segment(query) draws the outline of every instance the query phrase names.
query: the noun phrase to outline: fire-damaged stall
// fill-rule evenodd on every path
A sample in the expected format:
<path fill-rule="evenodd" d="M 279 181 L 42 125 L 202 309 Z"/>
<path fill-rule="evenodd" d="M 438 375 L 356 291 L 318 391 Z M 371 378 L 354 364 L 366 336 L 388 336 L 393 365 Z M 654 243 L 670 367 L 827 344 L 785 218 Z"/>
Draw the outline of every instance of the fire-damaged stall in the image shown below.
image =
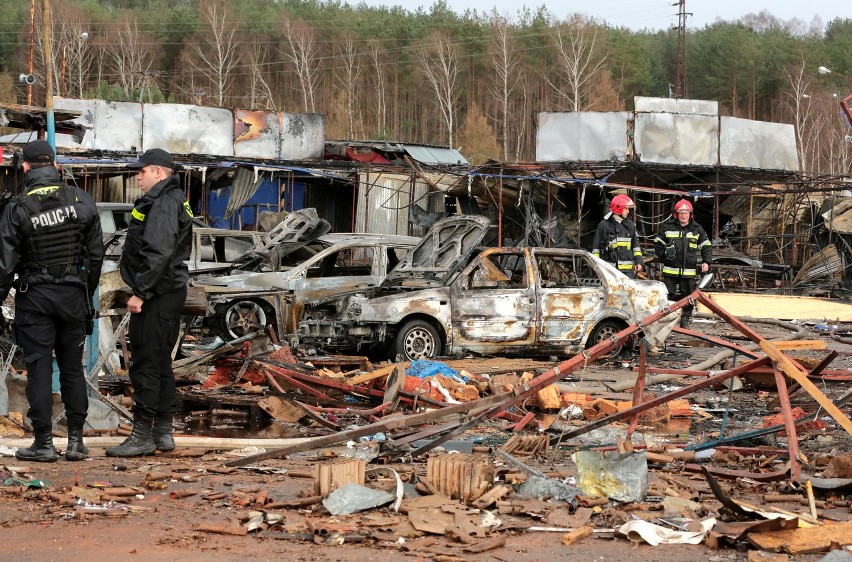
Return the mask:
<path fill-rule="evenodd" d="M 635 98 L 635 111 L 603 113 L 583 112 L 538 114 L 537 162 L 522 164 L 491 162 L 475 168 L 445 191 L 470 211 L 490 216 L 494 225 L 494 240 L 506 245 L 532 245 L 587 248 L 613 194 L 626 193 L 637 203 L 636 224 L 641 244 L 650 250 L 654 236 L 679 199 L 688 198 L 695 208 L 695 217 L 714 242 L 714 284 L 723 289 L 750 290 L 790 290 L 832 289 L 845 266 L 842 257 L 847 248 L 826 247 L 843 240 L 831 221 L 823 216 L 832 205 L 843 201 L 849 187 L 849 178 L 812 175 L 799 171 L 793 126 L 720 116 L 716 101 Z M 654 257 L 646 251 L 646 260 Z"/>

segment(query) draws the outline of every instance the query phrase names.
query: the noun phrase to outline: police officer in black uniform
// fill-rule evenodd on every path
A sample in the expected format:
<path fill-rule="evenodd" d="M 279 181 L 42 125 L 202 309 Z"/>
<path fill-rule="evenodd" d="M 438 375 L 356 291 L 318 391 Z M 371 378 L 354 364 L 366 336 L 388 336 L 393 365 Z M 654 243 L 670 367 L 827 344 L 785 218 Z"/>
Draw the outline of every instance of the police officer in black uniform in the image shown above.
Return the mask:
<path fill-rule="evenodd" d="M 25 192 L 11 200 L 0 219 L 0 301 L 4 300 L 13 286 L 16 290 L 15 332 L 17 343 L 23 348 L 27 369 L 26 392 L 35 439 L 33 445 L 16 451 L 16 458 L 27 461 L 54 462 L 59 458 L 52 442 L 52 381 L 54 352 L 60 373 L 61 396 L 65 409 L 68 428 L 68 444 L 64 458 L 71 461 L 83 460 L 89 455 L 81 437 L 89 406 L 82 362 L 84 338 L 92 316 L 91 300 L 99 280 L 104 254 L 101 228 L 95 203 L 87 193 L 78 188 L 63 184 L 52 147 L 47 141 L 37 140 L 26 145 L 22 151 Z"/>
<path fill-rule="evenodd" d="M 179 334 L 180 313 L 187 294 L 188 268 L 184 261 L 189 259 L 192 236 L 192 215 L 178 176 L 174 175 L 175 165 L 171 155 L 163 149 L 149 149 L 129 167 L 139 169 L 136 177 L 143 194 L 135 203 L 122 254 L 120 268 L 122 278 L 134 293 L 126 305 L 131 315 L 129 330 L 132 358 L 129 374 L 134 388 L 133 432 L 121 445 L 106 449 L 107 456 L 128 457 L 150 454 L 156 450 L 169 451 L 175 447 L 172 435 L 172 419 L 178 405 L 171 353 Z"/>

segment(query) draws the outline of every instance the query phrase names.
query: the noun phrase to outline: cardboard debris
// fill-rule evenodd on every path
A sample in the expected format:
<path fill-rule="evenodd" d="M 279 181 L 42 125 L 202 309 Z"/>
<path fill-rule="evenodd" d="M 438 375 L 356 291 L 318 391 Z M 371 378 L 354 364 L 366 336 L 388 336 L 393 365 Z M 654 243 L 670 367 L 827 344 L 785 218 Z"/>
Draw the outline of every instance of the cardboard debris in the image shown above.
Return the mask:
<path fill-rule="evenodd" d="M 844 546 L 852 544 L 852 521 L 815 527 L 748 534 L 749 543 L 762 550 L 777 552 L 782 552 L 793 555 L 811 554 L 827 552 L 834 544 Z"/>

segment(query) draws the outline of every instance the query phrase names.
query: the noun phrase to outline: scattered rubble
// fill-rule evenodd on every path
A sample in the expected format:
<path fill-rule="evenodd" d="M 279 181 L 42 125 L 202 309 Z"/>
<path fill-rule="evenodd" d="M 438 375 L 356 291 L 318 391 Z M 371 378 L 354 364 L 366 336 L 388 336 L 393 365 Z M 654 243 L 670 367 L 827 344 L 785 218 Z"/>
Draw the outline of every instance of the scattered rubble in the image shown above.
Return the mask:
<path fill-rule="evenodd" d="M 852 424 L 849 420 L 849 345 L 818 331 L 769 322 L 758 330 L 698 291 L 562 361 L 515 359 L 403 361 L 378 364 L 359 356 L 308 357 L 271 343 L 269 334 L 255 333 L 179 361 L 180 393 L 184 405 L 175 451 L 115 464 L 96 452 L 118 436 L 105 429 L 86 439 L 94 458 L 76 467 L 4 465 L 0 509 L 8 526 L 28 525 L 27 521 L 88 523 L 91 528 L 109 529 L 98 522 L 122 520 L 124 525 L 160 525 L 166 516 L 181 530 L 166 540 L 189 546 L 202 542 L 229 548 L 284 552 L 306 542 L 325 549 L 381 549 L 440 560 L 510 559 L 529 545 L 551 557 L 568 552 L 590 560 L 602 540 L 608 549 L 656 549 L 673 560 L 719 557 L 698 549 L 672 556 L 663 551 L 678 547 L 748 553 L 750 561 L 759 553 L 793 557 L 825 554 L 852 546 Z M 697 320 L 695 330 L 674 328 L 659 355 L 651 357 L 642 329 L 692 300 L 713 311 L 717 320 Z M 192 436 L 185 433 L 243 428 L 257 435 L 276 427 L 276 439 L 250 440 L 232 436 Z M 127 384 L 101 384 L 111 404 L 122 405 Z M 609 353 L 637 336 L 638 351 L 612 358 Z M 4 437 L 1 453 L 9 455 L 27 439 Z M 27 518 L 7 516 L 27 511 Z M 730 353 L 715 353 L 720 344 Z"/>

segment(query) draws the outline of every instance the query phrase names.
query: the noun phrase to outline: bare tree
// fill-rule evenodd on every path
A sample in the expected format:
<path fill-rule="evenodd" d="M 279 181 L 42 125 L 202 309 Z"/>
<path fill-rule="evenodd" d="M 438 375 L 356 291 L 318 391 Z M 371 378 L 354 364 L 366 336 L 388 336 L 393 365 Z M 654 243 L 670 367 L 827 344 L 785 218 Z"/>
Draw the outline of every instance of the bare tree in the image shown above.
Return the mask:
<path fill-rule="evenodd" d="M 249 107 L 254 108 L 261 104 L 266 110 L 277 111 L 275 99 L 267 75 L 264 71 L 269 65 L 270 52 L 267 46 L 256 41 L 249 44 L 244 51 L 243 59 L 247 64 L 249 72 L 249 90 L 247 102 Z M 262 103 L 260 100 L 266 100 Z"/>
<path fill-rule="evenodd" d="M 557 23 L 552 27 L 551 36 L 556 52 L 556 73 L 563 79 L 564 87 L 556 84 L 547 76 L 543 77 L 559 95 L 566 100 L 570 111 L 581 111 L 584 107 L 589 87 L 597 74 L 603 69 L 606 58 L 598 37 L 598 27 L 594 22 L 575 14 L 562 23 Z"/>
<path fill-rule="evenodd" d="M 85 81 L 93 63 L 93 54 L 88 42 L 90 23 L 89 19 L 84 12 L 74 5 L 57 4 L 52 14 L 52 24 L 54 67 L 54 76 L 56 80 L 57 92 L 68 97 L 82 97 Z"/>
<path fill-rule="evenodd" d="M 114 36 L 106 43 L 112 48 L 106 52 L 110 62 L 111 70 L 125 94 L 129 96 L 142 91 L 151 68 L 154 57 L 153 41 L 139 31 L 138 21 L 136 15 L 130 12 L 124 12 L 113 32 Z"/>
<path fill-rule="evenodd" d="M 508 162 L 509 146 L 509 137 L 510 99 L 518 84 L 518 77 L 516 70 L 520 60 L 514 53 L 514 48 L 510 40 L 510 26 L 508 21 L 505 17 L 494 15 L 491 20 L 491 65 L 494 71 L 494 82 L 488 91 L 499 107 L 499 115 L 495 118 L 499 125 L 500 135 L 502 146 L 503 159 Z"/>
<path fill-rule="evenodd" d="M 229 5 L 221 0 L 208 0 L 201 5 L 201 18 L 209 27 L 202 32 L 199 42 L 195 46 L 195 55 L 201 60 L 197 63 L 190 58 L 190 63 L 211 82 L 219 106 L 224 106 L 226 95 L 233 81 L 232 71 L 239 64 L 237 32 Z"/>
<path fill-rule="evenodd" d="M 814 118 L 815 114 L 813 100 L 808 91 L 811 86 L 808 69 L 804 59 L 793 68 L 785 71 L 789 82 L 789 89 L 785 94 L 784 104 L 794 125 L 799 154 L 799 160 L 800 170 L 806 171 L 812 152 L 821 132 L 814 127 Z"/>
<path fill-rule="evenodd" d="M 302 94 L 304 111 L 310 113 L 315 113 L 315 93 L 318 82 L 318 72 L 319 53 L 315 38 L 315 31 L 304 22 L 285 17 L 282 21 L 281 26 L 284 37 L 284 47 L 279 51 L 292 66 L 296 75 L 296 84 Z"/>
<path fill-rule="evenodd" d="M 383 53 L 381 45 L 377 39 L 371 39 L 368 46 L 371 64 L 375 77 L 375 85 L 374 90 L 376 95 L 377 131 L 382 135 L 387 135 L 387 80 L 384 66 L 385 62 L 382 56 Z"/>
<path fill-rule="evenodd" d="M 356 91 L 360 66 L 359 55 L 355 38 L 353 34 L 345 33 L 336 45 L 336 58 L 339 62 L 334 68 L 335 79 L 343 91 L 346 110 L 348 139 L 354 139 L 354 124 L 355 104 L 357 97 Z"/>
<path fill-rule="evenodd" d="M 446 35 L 437 32 L 432 34 L 428 42 L 418 52 L 418 57 L 421 69 L 435 94 L 435 99 L 447 129 L 448 146 L 452 147 L 456 113 L 459 93 L 456 87 L 459 71 L 458 53 L 456 47 Z"/>

